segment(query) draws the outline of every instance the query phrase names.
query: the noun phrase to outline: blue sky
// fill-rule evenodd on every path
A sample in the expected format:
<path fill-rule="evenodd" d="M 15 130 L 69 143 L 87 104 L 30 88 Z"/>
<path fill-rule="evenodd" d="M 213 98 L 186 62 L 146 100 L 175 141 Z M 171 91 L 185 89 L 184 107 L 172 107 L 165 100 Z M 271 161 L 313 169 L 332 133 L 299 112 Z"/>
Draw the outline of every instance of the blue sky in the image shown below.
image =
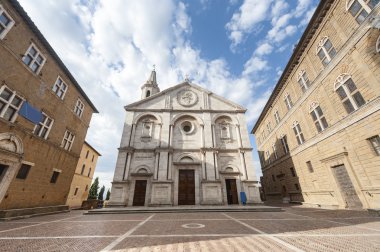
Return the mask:
<path fill-rule="evenodd" d="M 247 114 L 248 128 L 252 128 L 292 53 L 293 47 L 301 36 L 318 3 L 317 0 L 199 0 L 186 1 L 166 0 L 157 1 L 153 0 L 57 0 L 53 1 L 39 0 L 18 0 L 25 9 L 99 110 L 100 114 L 94 114 L 87 136 L 87 141 L 103 154 L 98 163 L 95 175 L 100 177 L 100 183 L 109 187 L 113 176 L 125 113 L 123 106 L 139 99 L 141 86 L 149 76 L 152 66 L 156 65 L 158 82 L 161 90 L 181 82 L 187 73 L 190 77 L 191 81 L 248 108 Z M 254 150 L 254 160 L 258 176 L 261 174 L 254 137 L 250 137 Z"/>

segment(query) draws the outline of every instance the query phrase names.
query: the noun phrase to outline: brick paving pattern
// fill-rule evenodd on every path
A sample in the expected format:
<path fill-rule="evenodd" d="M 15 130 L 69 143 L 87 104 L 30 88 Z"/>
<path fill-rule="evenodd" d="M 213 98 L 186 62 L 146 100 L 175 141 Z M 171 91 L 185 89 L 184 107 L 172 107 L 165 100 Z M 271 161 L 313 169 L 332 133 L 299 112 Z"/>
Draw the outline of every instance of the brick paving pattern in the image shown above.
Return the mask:
<path fill-rule="evenodd" d="M 4 222 L 0 222 L 0 251 L 129 251 L 229 251 L 319 251 L 323 252 L 334 251 L 380 251 L 380 218 L 371 216 L 365 211 L 327 210 L 285 206 L 283 212 L 269 212 L 187 213 L 163 213 L 92 215 L 85 215 L 79 211 Z M 187 229 L 185 224 L 202 224 L 200 225 L 188 225 Z"/>

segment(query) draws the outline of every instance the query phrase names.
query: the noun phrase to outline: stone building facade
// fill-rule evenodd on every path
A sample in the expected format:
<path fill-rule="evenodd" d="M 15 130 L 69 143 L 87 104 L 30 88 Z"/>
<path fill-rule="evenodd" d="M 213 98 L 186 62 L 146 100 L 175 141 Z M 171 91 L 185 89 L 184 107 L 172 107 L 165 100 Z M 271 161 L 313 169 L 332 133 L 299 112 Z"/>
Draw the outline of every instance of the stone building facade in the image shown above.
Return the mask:
<path fill-rule="evenodd" d="M 91 184 L 96 167 L 97 161 L 101 154 L 87 142 L 85 140 L 81 151 L 79 160 L 77 164 L 75 172 L 71 185 L 66 204 L 71 208 L 78 208 L 82 206 L 83 201 L 87 200 Z"/>
<path fill-rule="evenodd" d="M 258 187 L 252 157 L 252 150 L 249 140 L 244 113 L 246 109 L 194 84 L 187 81 L 160 92 L 156 80 L 156 72 L 153 70 L 149 79 L 142 87 L 142 100 L 125 106 L 126 116 L 112 187 L 110 206 L 125 206 L 200 205 L 205 204 L 210 205 L 239 204 L 241 200 L 240 192 L 245 192 L 248 204 L 260 202 Z"/>
<path fill-rule="evenodd" d="M 59 206 L 65 205 L 74 173 L 92 115 L 97 110 L 63 63 L 17 1 L 13 0 L 0 0 L 0 7 L 0 207 L 2 216 L 12 215 L 10 209 L 39 208 L 42 212 L 44 207 Z M 30 214 L 35 213 L 31 210 Z"/>
<path fill-rule="evenodd" d="M 380 208 L 380 49 L 380 7 L 379 0 L 369 0 L 341 1 L 327 0 L 321 2 L 300 40 L 265 107 L 252 131 L 256 138 L 263 174 L 263 187 L 267 200 L 299 202 L 311 206 L 330 208 Z"/>

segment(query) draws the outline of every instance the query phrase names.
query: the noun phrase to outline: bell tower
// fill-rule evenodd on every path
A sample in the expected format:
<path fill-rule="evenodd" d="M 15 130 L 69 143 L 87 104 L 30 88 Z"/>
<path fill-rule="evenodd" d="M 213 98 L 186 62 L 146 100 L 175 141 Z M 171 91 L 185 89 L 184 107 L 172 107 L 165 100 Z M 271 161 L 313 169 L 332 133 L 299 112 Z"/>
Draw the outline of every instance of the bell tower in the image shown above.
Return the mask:
<path fill-rule="evenodd" d="M 160 92 L 160 90 L 158 86 L 156 78 L 156 74 L 155 67 L 154 67 L 149 78 L 146 82 L 141 88 L 142 92 L 141 97 L 141 99 L 144 99 L 149 97 L 155 94 Z"/>

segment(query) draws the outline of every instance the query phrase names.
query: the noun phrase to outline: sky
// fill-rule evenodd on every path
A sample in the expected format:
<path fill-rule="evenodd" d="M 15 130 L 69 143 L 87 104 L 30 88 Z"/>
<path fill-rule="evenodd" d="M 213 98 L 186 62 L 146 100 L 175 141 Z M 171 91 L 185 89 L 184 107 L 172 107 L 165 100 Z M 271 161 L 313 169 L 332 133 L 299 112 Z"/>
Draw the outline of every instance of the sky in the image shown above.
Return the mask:
<path fill-rule="evenodd" d="M 148 78 L 155 64 L 157 79 L 161 91 L 182 82 L 187 74 L 192 82 L 247 108 L 247 116 L 248 129 L 252 129 L 288 61 L 297 42 L 301 36 L 316 8 L 318 0 L 195 0 L 189 1 L 159 0 L 18 0 L 101 113 L 93 115 L 87 135 L 86 140 L 102 154 L 98 161 L 94 177 L 98 176 L 101 184 L 110 189 L 116 162 L 125 116 L 124 106 L 140 99 L 140 88 Z M 254 138 L 250 135 L 253 150 L 254 164 L 258 178 L 262 174 Z"/>

